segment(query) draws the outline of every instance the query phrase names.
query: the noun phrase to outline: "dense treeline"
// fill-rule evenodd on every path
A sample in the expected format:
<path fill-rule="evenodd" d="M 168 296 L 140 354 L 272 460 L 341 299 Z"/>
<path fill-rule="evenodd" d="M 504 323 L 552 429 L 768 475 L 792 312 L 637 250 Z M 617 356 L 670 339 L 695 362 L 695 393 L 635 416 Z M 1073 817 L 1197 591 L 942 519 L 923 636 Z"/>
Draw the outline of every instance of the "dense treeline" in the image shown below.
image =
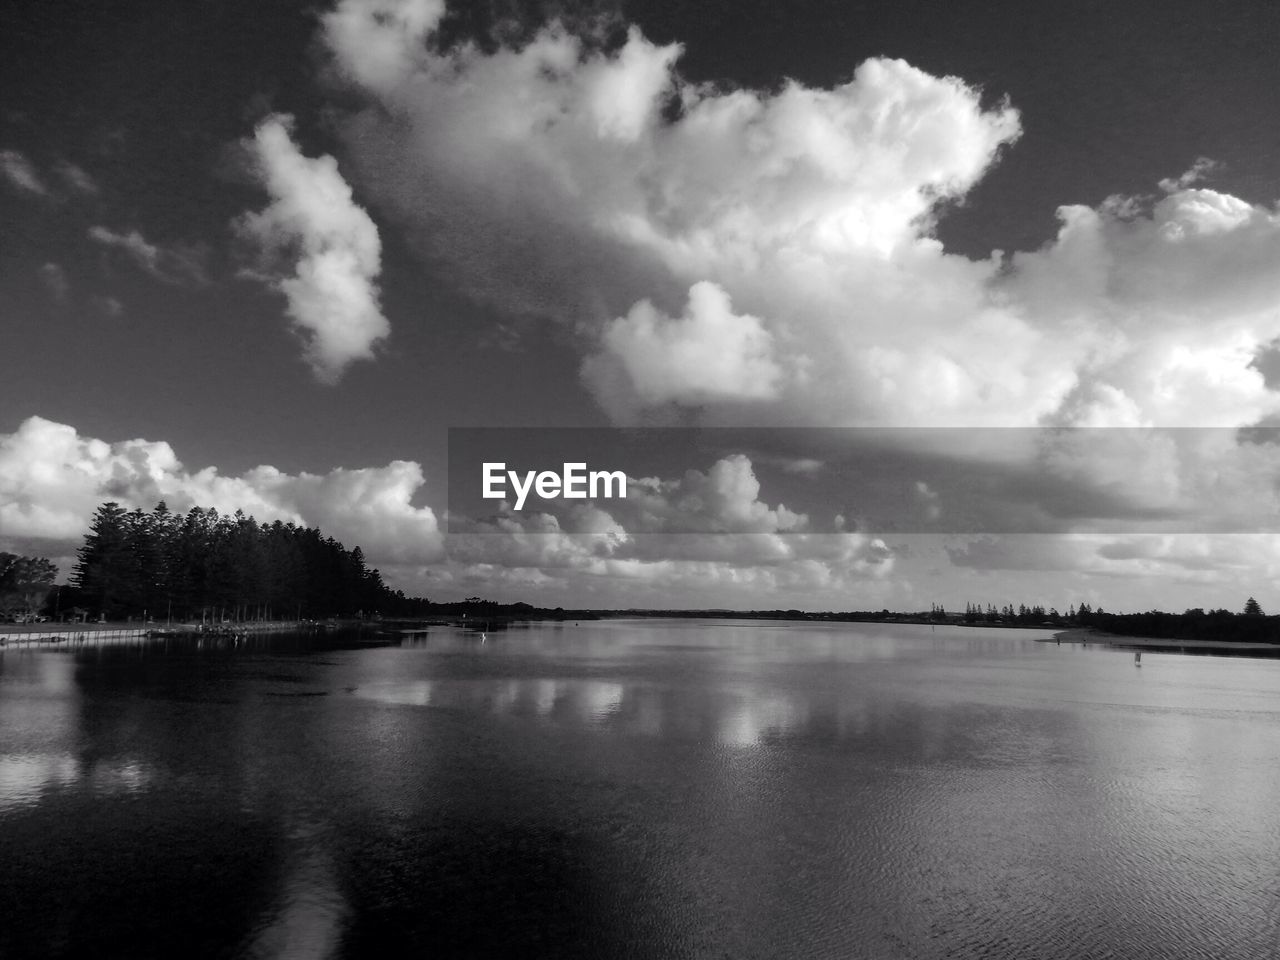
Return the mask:
<path fill-rule="evenodd" d="M 1255 598 L 1250 597 L 1241 613 L 1223 609 L 1207 611 L 1200 608 L 1189 609 L 1180 614 L 1157 611 L 1128 614 L 1108 613 L 1085 602 L 1061 615 L 1056 609 L 1021 605 L 1015 609 L 1011 603 L 997 609 L 994 605 L 968 604 L 962 620 L 967 623 L 998 623 L 1028 625 L 1066 625 L 1088 627 L 1118 635 L 1169 639 L 1269 643 L 1280 644 L 1280 617 L 1265 615 Z M 949 619 L 938 605 L 930 619 Z"/>
<path fill-rule="evenodd" d="M 16 555 L 0 551 L 0 619 L 24 618 L 38 613 L 46 603 L 58 571 L 56 566 L 45 558 Z"/>
<path fill-rule="evenodd" d="M 1128 614 L 1108 613 L 1085 602 L 1062 615 L 1055 609 L 1021 605 L 1016 609 L 1010 604 L 1000 608 L 969 604 L 963 618 L 966 623 L 1012 623 L 1022 625 L 1066 625 L 1088 627 L 1117 635 L 1186 640 L 1204 640 L 1242 642 L 1280 643 L 1280 617 L 1266 616 L 1256 600 L 1250 596 L 1242 612 L 1237 613 L 1224 609 L 1206 611 L 1200 608 L 1189 609 L 1180 614 L 1157 611 Z"/>
<path fill-rule="evenodd" d="M 1040 625 L 1047 623 L 1077 622 L 1078 614 L 1089 609 L 1086 603 L 1079 612 L 1074 607 L 1064 616 L 1055 608 L 1047 608 L 1038 604 L 1029 606 L 1021 603 L 1016 609 L 1012 604 L 1006 604 L 999 608 L 989 603 L 984 608 L 982 604 L 968 603 L 963 618 L 964 623 L 1014 623 L 1031 626 Z M 935 610 L 939 614 L 945 613 L 940 606 Z"/>
<path fill-rule="evenodd" d="M 1153 611 L 1131 614 L 1109 614 L 1099 611 L 1088 614 L 1081 623 L 1112 634 L 1179 640 L 1202 640 L 1280 644 L 1280 617 L 1265 615 L 1255 600 L 1250 598 L 1243 613 L 1234 613 L 1225 609 L 1206 611 L 1199 608 L 1189 609 L 1181 614 Z"/>
<path fill-rule="evenodd" d="M 430 604 L 386 587 L 378 570 L 367 567 L 360 547 L 350 550 L 318 529 L 278 521 L 263 525 L 239 512 L 221 516 L 216 510 L 193 507 L 184 514 L 171 512 L 163 501 L 151 511 L 127 511 L 114 502 L 105 503 L 96 511 L 72 572 L 72 592 L 61 605 L 65 611 L 71 602 L 94 617 L 117 619 L 132 617 L 181 620 L 228 619 L 236 620 L 347 617 L 378 614 L 408 616 L 422 613 Z"/>

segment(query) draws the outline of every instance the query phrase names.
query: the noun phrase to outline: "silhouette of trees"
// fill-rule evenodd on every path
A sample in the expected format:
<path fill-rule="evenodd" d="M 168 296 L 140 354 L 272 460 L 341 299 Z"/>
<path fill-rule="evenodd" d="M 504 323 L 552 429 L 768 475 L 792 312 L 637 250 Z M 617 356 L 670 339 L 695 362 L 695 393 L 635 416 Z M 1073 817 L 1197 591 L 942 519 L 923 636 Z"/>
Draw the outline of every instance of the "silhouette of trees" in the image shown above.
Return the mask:
<path fill-rule="evenodd" d="M 1201 608 L 1191 608 L 1180 614 L 1158 611 L 1130 614 L 1108 614 L 1101 610 L 1091 611 L 1083 604 L 1078 623 L 1113 634 L 1176 640 L 1207 640 L 1280 644 L 1280 617 L 1264 615 L 1256 601 L 1251 598 L 1242 615 L 1225 609 L 1206 611 Z"/>
<path fill-rule="evenodd" d="M 75 601 L 95 615 L 113 619 L 146 615 L 153 619 L 276 619 L 340 617 L 380 614 L 413 615 L 429 607 L 428 601 L 408 598 L 386 586 L 379 571 L 368 567 L 360 546 L 350 550 L 318 529 L 278 521 L 263 525 L 238 510 L 234 515 L 220 515 L 216 509 L 193 507 L 184 514 L 174 514 L 162 500 L 151 512 L 127 511 L 114 502 L 105 503 L 95 512 L 72 573 Z"/>
<path fill-rule="evenodd" d="M 23 556 L 0 552 L 0 613 L 9 616 L 35 614 L 43 607 L 53 588 L 53 582 L 57 575 L 57 567 L 46 558 Z"/>

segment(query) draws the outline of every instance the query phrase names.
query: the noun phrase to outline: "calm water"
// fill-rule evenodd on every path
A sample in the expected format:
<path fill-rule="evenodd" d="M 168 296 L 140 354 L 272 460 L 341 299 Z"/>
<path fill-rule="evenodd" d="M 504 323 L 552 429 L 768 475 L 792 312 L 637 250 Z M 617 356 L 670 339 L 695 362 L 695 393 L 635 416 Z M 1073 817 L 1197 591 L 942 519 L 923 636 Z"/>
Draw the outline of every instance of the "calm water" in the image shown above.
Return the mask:
<path fill-rule="evenodd" d="M 320 649 L 293 637 L 229 651 L 178 644 L 71 650 L 9 648 L 0 654 L 0 957 L 751 957 L 1272 958 L 1280 954 L 1280 662 L 1147 654 L 1137 669 L 1129 652 L 1031 642 L 1032 633 L 900 626 L 622 621 L 516 629 L 479 638 L 442 628 L 395 646 Z"/>

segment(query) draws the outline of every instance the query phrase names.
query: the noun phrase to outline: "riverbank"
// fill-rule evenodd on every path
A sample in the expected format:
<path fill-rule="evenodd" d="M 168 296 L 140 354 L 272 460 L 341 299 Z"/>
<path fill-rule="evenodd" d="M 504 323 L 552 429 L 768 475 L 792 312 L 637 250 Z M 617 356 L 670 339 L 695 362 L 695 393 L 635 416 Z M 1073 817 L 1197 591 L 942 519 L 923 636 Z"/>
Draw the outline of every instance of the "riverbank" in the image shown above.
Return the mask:
<path fill-rule="evenodd" d="M 1057 632 L 1037 642 L 1100 644 L 1129 648 L 1151 649 L 1163 652 L 1215 652 L 1280 656 L 1280 645 L 1264 643 L 1228 641 L 1190 640 L 1119 635 L 1103 632 L 1090 627 L 1077 627 Z"/>
<path fill-rule="evenodd" d="M 97 642 L 144 638 L 151 632 L 145 625 L 133 624 L 6 624 L 0 632 L 0 646 L 38 643 Z"/>
<path fill-rule="evenodd" d="M 10 624 L 0 625 L 0 645 L 13 644 L 79 642 L 124 639 L 128 638 L 200 635 L 240 635 L 331 628 L 350 625 L 358 621 L 315 622 L 311 621 L 250 621 L 215 625 L 196 622 L 171 623 L 112 621 L 114 622 Z"/>

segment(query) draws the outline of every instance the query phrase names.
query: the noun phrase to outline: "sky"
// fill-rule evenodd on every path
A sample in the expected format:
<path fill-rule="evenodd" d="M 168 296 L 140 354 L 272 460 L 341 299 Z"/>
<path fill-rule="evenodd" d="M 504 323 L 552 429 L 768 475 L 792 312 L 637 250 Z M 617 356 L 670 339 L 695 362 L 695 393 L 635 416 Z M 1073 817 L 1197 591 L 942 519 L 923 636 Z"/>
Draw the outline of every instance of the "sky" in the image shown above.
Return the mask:
<path fill-rule="evenodd" d="M 1280 10 L 1268 3 L 1012 3 L 448 2 L 443 0 L 62 4 L 14 0 L 0 16 L 0 549 L 53 557 L 65 577 L 96 504 L 203 506 L 318 526 L 364 553 L 394 587 L 444 601 L 475 595 L 561 606 L 906 609 L 1006 602 L 1125 610 L 1242 607 L 1249 594 L 1277 609 L 1280 339 Z M 480 473 L 454 449 L 463 428 L 504 428 L 510 458 L 543 470 L 568 461 L 627 460 L 629 498 L 587 503 L 477 501 Z M 641 426 L 666 439 L 629 449 Z"/>

